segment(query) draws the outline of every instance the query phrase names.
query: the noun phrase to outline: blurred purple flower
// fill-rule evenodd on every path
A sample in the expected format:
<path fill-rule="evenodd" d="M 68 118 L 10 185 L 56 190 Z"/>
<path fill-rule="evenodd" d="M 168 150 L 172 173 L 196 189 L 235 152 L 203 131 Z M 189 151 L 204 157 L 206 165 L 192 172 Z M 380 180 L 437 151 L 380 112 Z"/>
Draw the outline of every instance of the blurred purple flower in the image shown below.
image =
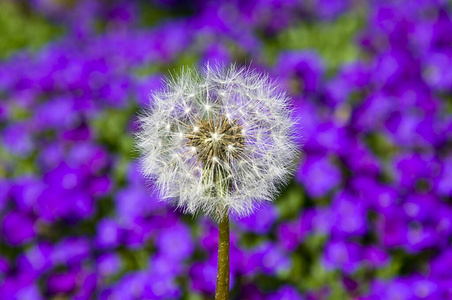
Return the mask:
<path fill-rule="evenodd" d="M 116 221 L 109 219 L 103 219 L 98 222 L 97 225 L 96 235 L 95 242 L 97 248 L 102 249 L 113 248 L 119 245 L 122 239 L 123 234 L 123 230 L 121 229 Z"/>
<path fill-rule="evenodd" d="M 452 53 L 442 52 L 435 52 L 433 53 L 428 53 L 423 60 L 425 65 L 424 70 L 422 74 L 424 79 L 431 87 L 440 91 L 450 89 L 452 86 Z"/>
<path fill-rule="evenodd" d="M 382 243 L 387 247 L 399 247 L 403 245 L 407 242 L 408 226 L 406 218 L 397 218 L 396 213 L 394 215 L 386 216 L 382 216 L 377 222 L 377 233 Z M 399 215 L 403 212 L 399 211 Z"/>
<path fill-rule="evenodd" d="M 354 172 L 355 176 L 358 174 L 377 175 L 380 173 L 381 167 L 381 163 L 378 159 L 367 147 L 364 142 L 357 139 L 350 139 L 348 151 L 343 153 L 342 156 L 350 171 Z"/>
<path fill-rule="evenodd" d="M 386 265 L 389 261 L 389 254 L 382 249 L 378 247 L 374 246 L 369 246 L 364 249 L 363 258 L 366 263 L 370 266 L 376 268 L 382 267 Z"/>
<path fill-rule="evenodd" d="M 31 133 L 31 129 L 28 127 L 26 123 L 17 123 L 11 124 L 2 130 L 1 135 L 1 139 L 2 143 L 7 150 L 12 154 L 18 156 L 26 156 L 30 154 L 34 149 L 34 144 Z"/>
<path fill-rule="evenodd" d="M 279 245 L 268 242 L 264 242 L 255 248 L 246 251 L 245 255 L 245 259 L 242 266 L 242 272 L 247 275 L 251 274 L 255 274 L 261 272 L 268 275 L 275 275 L 279 273 L 289 271 L 291 264 L 291 259 Z"/>
<path fill-rule="evenodd" d="M 160 253 L 169 260 L 177 262 L 187 259 L 190 257 L 194 250 L 194 245 L 192 240 L 192 236 L 189 228 L 184 224 L 179 222 L 169 227 L 164 229 L 159 232 L 156 239 L 156 244 L 158 248 Z"/>
<path fill-rule="evenodd" d="M 232 59 L 231 54 L 229 49 L 223 45 L 219 43 L 213 43 L 209 45 L 208 45 L 204 51 L 202 59 L 199 63 L 200 67 L 205 65 L 209 62 L 215 62 L 221 64 L 227 65 L 231 63 Z"/>
<path fill-rule="evenodd" d="M 439 194 L 446 197 L 448 196 L 452 196 L 452 156 L 451 156 L 442 160 L 442 168 L 440 177 L 438 181 L 438 185 L 437 190 Z"/>
<path fill-rule="evenodd" d="M 26 176 L 17 178 L 11 182 L 9 191 L 9 195 L 16 205 L 18 210 L 30 212 L 33 212 L 38 198 L 42 191 L 44 187 L 43 183 L 39 179 L 29 176 Z"/>
<path fill-rule="evenodd" d="M 323 254 L 322 261 L 323 266 L 328 270 L 338 269 L 342 271 L 347 274 L 355 272 L 362 262 L 362 257 L 363 255 L 361 247 L 355 243 L 351 243 L 339 240 L 340 241 L 330 241 L 326 246 L 325 253 Z"/>
<path fill-rule="evenodd" d="M 299 293 L 296 289 L 290 286 L 284 286 L 281 288 L 276 292 L 267 296 L 265 299 L 268 300 L 302 300 L 304 299 Z"/>
<path fill-rule="evenodd" d="M 357 199 L 354 195 L 347 191 L 340 192 L 334 197 L 331 209 L 333 216 L 333 222 L 332 231 L 335 236 L 352 236 L 356 235 L 361 236 L 365 234 L 367 230 L 366 217 L 366 212 L 365 208 L 358 198 Z"/>
<path fill-rule="evenodd" d="M 441 166 L 435 157 L 431 155 L 422 155 L 418 153 L 404 153 L 394 158 L 393 163 L 395 181 L 403 188 L 409 191 L 418 190 L 420 189 L 425 192 L 432 191 L 435 187 L 437 178 L 441 170 Z"/>
<path fill-rule="evenodd" d="M 288 251 L 292 251 L 296 249 L 302 239 L 302 235 L 300 222 L 298 219 L 293 221 L 284 223 L 279 226 L 277 232 L 278 240 L 279 244 L 281 244 L 284 249 Z"/>
<path fill-rule="evenodd" d="M 241 218 L 235 221 L 239 227 L 247 231 L 252 232 L 259 234 L 263 234 L 268 233 L 276 220 L 278 216 L 278 211 L 274 205 L 268 205 L 262 207 L 253 214 L 245 218 Z"/>
<path fill-rule="evenodd" d="M 216 282 L 217 266 L 215 262 L 212 263 L 208 261 L 204 262 L 195 262 L 192 266 L 189 273 L 191 279 L 191 288 L 196 291 L 199 291 L 211 294 L 213 294 L 215 291 Z"/>
<path fill-rule="evenodd" d="M 309 195 L 315 198 L 323 197 L 340 184 L 341 178 L 341 172 L 339 168 L 332 163 L 330 157 L 327 155 L 307 155 L 306 160 L 296 174 L 296 178 L 299 182 L 303 183 L 306 188 Z"/>
<path fill-rule="evenodd" d="M 285 84 L 287 89 L 297 93 L 301 92 L 306 95 L 313 95 L 319 92 L 321 88 L 321 84 L 324 73 L 324 67 L 321 58 L 314 52 L 297 52 L 293 51 L 291 52 L 285 52 L 281 53 L 275 67 L 275 72 Z M 296 84 L 296 89 L 293 91 L 293 85 Z"/>
<path fill-rule="evenodd" d="M 18 299 L 36 300 L 40 300 L 44 299 L 41 294 L 39 288 L 36 284 L 35 284 L 25 287 L 17 292 L 15 296 L 17 300 Z"/>
<path fill-rule="evenodd" d="M 34 219 L 30 215 L 17 211 L 11 211 L 3 218 L 2 225 L 2 231 L 5 238 L 7 242 L 13 246 L 17 246 L 22 245 L 30 241 L 36 236 L 37 232 Z"/>
<path fill-rule="evenodd" d="M 413 295 L 412 288 L 405 282 L 399 279 L 395 279 L 392 281 L 377 281 L 372 284 L 370 290 L 370 295 L 375 298 L 369 298 L 372 299 L 412 299 Z"/>
<path fill-rule="evenodd" d="M 56 273 L 50 275 L 47 281 L 47 288 L 50 293 L 54 294 L 65 293 L 69 293 L 75 290 L 77 286 L 77 273 L 69 271 L 68 272 Z"/>
<path fill-rule="evenodd" d="M 148 107 L 150 103 L 151 100 L 150 95 L 154 92 L 162 87 L 163 79 L 162 75 L 156 74 L 153 75 L 145 78 L 141 78 L 137 80 L 137 93 L 136 97 L 133 98 L 136 99 L 137 103 L 140 107 Z"/>
<path fill-rule="evenodd" d="M 100 275 L 106 277 L 111 276 L 118 273 L 120 271 L 121 267 L 121 259 L 117 254 L 113 253 L 107 253 L 100 255 L 97 259 L 97 267 Z"/>
<path fill-rule="evenodd" d="M 323 19 L 333 19 L 337 17 L 342 13 L 348 9 L 350 1 L 348 0 L 328 0 L 330 1 L 324 0 L 317 0 L 315 1 L 314 2 L 315 8 L 315 12 L 318 16 L 319 17 Z"/>
<path fill-rule="evenodd" d="M 27 272 L 31 276 L 35 278 L 40 276 L 42 272 L 43 273 L 50 269 L 54 266 L 52 259 L 50 258 L 54 247 L 47 243 L 41 242 L 40 243 L 27 250 L 23 255 L 19 256 L 17 263 L 17 268 L 23 272 Z"/>
<path fill-rule="evenodd" d="M 91 254 L 91 245 L 89 240 L 85 238 L 81 237 L 69 237 L 59 242 L 55 247 L 51 255 L 52 264 L 57 265 L 81 265 Z"/>

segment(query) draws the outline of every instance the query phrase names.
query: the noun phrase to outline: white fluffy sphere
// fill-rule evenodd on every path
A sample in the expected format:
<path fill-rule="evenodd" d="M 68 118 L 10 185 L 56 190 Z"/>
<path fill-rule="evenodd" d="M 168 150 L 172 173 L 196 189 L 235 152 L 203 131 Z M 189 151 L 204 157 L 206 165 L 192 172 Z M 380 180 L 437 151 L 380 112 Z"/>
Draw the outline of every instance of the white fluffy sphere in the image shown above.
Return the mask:
<path fill-rule="evenodd" d="M 167 81 L 164 89 L 152 95 L 151 107 L 144 112 L 140 118 L 140 130 L 137 134 L 137 146 L 142 155 L 141 164 L 143 174 L 152 180 L 163 201 L 171 203 L 191 214 L 202 212 L 218 220 L 226 211 L 237 216 L 246 216 L 252 213 L 262 201 L 272 201 L 277 194 L 279 185 L 285 183 L 293 171 L 297 149 L 294 132 L 294 120 L 288 103 L 289 99 L 268 76 L 248 68 L 228 67 L 212 67 L 207 65 L 203 71 L 182 70 L 180 75 Z"/>

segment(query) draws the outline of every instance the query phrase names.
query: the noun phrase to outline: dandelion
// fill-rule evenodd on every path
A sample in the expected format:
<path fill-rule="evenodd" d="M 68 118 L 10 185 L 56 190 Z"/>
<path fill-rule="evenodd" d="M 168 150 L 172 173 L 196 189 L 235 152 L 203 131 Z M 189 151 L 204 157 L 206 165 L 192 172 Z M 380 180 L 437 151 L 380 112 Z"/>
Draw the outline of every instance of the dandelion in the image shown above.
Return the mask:
<path fill-rule="evenodd" d="M 272 201 L 277 193 L 279 186 L 285 182 L 293 171 L 293 162 L 297 153 L 294 135 L 294 123 L 286 94 L 266 75 L 247 68 L 211 66 L 207 65 L 202 73 L 184 68 L 180 75 L 167 81 L 166 88 L 154 94 L 151 108 L 141 116 L 141 130 L 137 133 L 138 147 L 142 154 L 141 164 L 144 175 L 153 181 L 163 200 L 191 214 L 204 213 L 219 221 L 220 236 L 219 255 L 219 266 L 216 299 L 227 299 L 229 283 L 229 214 L 239 217 L 249 216 L 263 201 Z"/>

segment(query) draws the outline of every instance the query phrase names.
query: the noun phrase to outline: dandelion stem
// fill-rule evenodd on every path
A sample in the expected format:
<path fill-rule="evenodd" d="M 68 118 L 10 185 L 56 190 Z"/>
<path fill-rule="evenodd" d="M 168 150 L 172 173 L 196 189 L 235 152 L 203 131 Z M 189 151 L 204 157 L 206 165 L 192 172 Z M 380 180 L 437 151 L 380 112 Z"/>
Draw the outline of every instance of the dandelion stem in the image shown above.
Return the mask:
<path fill-rule="evenodd" d="M 230 276 L 229 253 L 230 243 L 229 222 L 229 218 L 227 210 L 224 215 L 221 219 L 219 225 L 219 237 L 218 260 L 217 285 L 216 287 L 215 300 L 229 300 L 229 282 Z"/>

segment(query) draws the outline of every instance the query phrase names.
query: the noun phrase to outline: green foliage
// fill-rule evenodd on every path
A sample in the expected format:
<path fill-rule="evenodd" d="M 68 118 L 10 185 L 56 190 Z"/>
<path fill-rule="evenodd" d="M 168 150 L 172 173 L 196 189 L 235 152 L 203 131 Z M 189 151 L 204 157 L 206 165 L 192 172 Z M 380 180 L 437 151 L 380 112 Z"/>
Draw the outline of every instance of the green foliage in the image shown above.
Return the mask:
<path fill-rule="evenodd" d="M 18 50 L 37 50 L 51 40 L 57 37 L 63 33 L 63 28 L 51 23 L 35 13 L 30 11 L 18 2 L 2 1 L 4 2 L 0 2 L 0 30 L 1 34 L 0 41 L 0 60 L 8 57 Z"/>
<path fill-rule="evenodd" d="M 334 22 L 315 22 L 311 23 L 305 22 L 301 22 L 279 33 L 274 40 L 267 41 L 264 51 L 265 55 L 267 61 L 274 63 L 278 55 L 281 50 L 312 50 L 320 54 L 326 62 L 328 68 L 333 70 L 338 68 L 342 64 L 356 60 L 360 55 L 360 51 L 354 41 L 357 33 L 364 25 L 364 14 L 358 10 L 353 13 L 343 15 Z"/>
<path fill-rule="evenodd" d="M 95 129 L 96 138 L 103 144 L 108 146 L 110 150 L 124 154 L 127 158 L 132 158 L 133 154 L 133 147 L 134 143 L 132 134 L 128 134 L 129 128 L 129 121 L 133 121 L 135 120 L 133 116 L 136 116 L 136 107 L 130 107 L 120 110 L 107 109 L 103 111 L 101 115 L 93 122 L 93 126 Z"/>
<path fill-rule="evenodd" d="M 288 219 L 297 217 L 302 208 L 305 199 L 304 188 L 294 182 L 292 182 L 290 186 L 283 193 L 276 202 L 278 206 L 280 213 L 280 217 L 283 219 Z"/>

